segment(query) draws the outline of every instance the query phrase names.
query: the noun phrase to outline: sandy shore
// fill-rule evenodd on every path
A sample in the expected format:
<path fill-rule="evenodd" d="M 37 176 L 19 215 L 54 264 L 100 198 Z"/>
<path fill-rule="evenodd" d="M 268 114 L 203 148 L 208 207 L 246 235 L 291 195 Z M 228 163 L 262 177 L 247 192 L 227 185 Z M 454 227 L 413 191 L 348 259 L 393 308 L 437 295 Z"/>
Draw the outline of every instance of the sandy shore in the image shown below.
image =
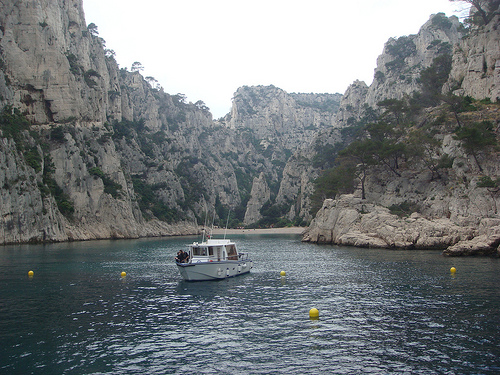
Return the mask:
<path fill-rule="evenodd" d="M 279 228 L 257 229 L 227 229 L 227 230 L 219 228 L 213 228 L 212 234 L 216 235 L 225 233 L 228 234 L 300 234 L 307 228 L 303 227 L 287 227 L 283 228 Z"/>

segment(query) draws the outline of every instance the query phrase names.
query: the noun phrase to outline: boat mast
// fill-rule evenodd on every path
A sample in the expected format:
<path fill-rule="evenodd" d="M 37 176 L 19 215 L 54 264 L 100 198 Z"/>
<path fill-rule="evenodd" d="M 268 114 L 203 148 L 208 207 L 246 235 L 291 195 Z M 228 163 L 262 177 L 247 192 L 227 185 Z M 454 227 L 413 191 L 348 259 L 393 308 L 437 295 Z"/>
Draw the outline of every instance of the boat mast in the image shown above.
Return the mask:
<path fill-rule="evenodd" d="M 228 211 L 228 215 L 227 217 L 225 229 L 224 234 L 224 239 L 226 239 L 226 233 L 227 231 L 229 218 L 230 214 L 230 210 Z"/>
<path fill-rule="evenodd" d="M 205 242 L 205 238 L 207 227 L 208 214 L 208 210 L 206 210 L 204 226 L 202 235 L 202 243 Z"/>

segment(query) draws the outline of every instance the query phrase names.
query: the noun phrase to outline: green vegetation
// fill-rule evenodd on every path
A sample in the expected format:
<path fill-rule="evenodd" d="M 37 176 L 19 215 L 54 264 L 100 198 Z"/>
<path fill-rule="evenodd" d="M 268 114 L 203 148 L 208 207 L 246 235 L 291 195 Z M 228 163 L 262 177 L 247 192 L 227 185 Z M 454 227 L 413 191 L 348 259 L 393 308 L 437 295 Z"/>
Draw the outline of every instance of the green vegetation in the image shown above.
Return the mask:
<path fill-rule="evenodd" d="M 461 113 L 475 111 L 483 104 L 468 97 L 461 97 L 451 94 L 443 95 L 442 90 L 451 70 L 451 49 L 449 44 L 438 41 L 429 48 L 437 48 L 439 53 L 429 68 L 422 70 L 419 79 L 421 90 L 408 97 L 401 99 L 387 99 L 378 103 L 379 113 L 367 109 L 365 118 L 351 122 L 350 127 L 342 130 L 342 135 L 347 146 L 343 148 L 330 146 L 318 150 L 318 154 L 313 160 L 315 167 L 327 167 L 315 182 L 315 193 L 311 196 L 312 204 L 311 214 L 315 214 L 325 198 L 332 198 L 339 194 L 353 192 L 359 186 L 362 198 L 366 196 L 365 185 L 366 177 L 376 169 L 372 167 L 384 168 L 397 176 L 401 175 L 400 170 L 409 166 L 428 169 L 431 173 L 431 180 L 443 178 L 443 171 L 452 167 L 454 160 L 448 155 L 442 153 L 442 138 L 436 137 L 440 131 L 453 132 L 455 139 L 461 141 L 465 152 L 473 157 L 478 167 L 482 172 L 481 157 L 497 148 L 497 139 L 491 121 L 474 121 Z M 408 38 L 403 36 L 387 47 L 387 52 L 395 58 L 388 69 L 397 69 L 414 51 L 414 43 Z M 400 215 L 418 211 L 418 205 L 409 202 L 390 208 Z M 448 18 L 439 16 L 434 19 L 435 26 L 443 28 L 450 27 Z M 441 107 L 441 112 L 432 118 L 425 114 L 424 109 Z M 457 126 L 454 131 L 450 123 L 450 114 L 454 115 Z M 491 181 L 483 180 L 479 183 L 491 187 Z M 423 116 L 428 118 L 422 122 Z"/>
<path fill-rule="evenodd" d="M 99 73 L 96 71 L 92 69 L 88 70 L 84 73 L 84 79 L 87 85 L 91 88 L 95 87 L 98 84 L 93 80 L 94 76 L 95 78 L 99 78 L 101 77 Z"/>
<path fill-rule="evenodd" d="M 396 204 L 389 207 L 391 214 L 397 215 L 401 217 L 405 217 L 409 216 L 413 213 L 415 212 L 419 212 L 419 207 L 418 203 L 405 201 L 406 202 L 404 202 L 400 204 Z"/>
<path fill-rule="evenodd" d="M 482 176 L 477 184 L 478 187 L 485 188 L 496 188 L 496 189 L 500 187 L 500 177 L 499 177 L 494 180 L 489 176 Z"/>
<path fill-rule="evenodd" d="M 63 215 L 69 219 L 72 219 L 72 215 L 74 212 L 74 206 L 69 197 L 57 183 L 53 177 L 54 165 L 50 154 L 46 154 L 44 158 L 44 167 L 42 177 L 42 184 L 39 184 L 39 188 L 42 196 L 52 195 L 55 200 L 59 210 Z"/>
<path fill-rule="evenodd" d="M 471 5 L 475 11 L 471 12 L 470 17 L 466 19 L 466 23 L 475 25 L 479 26 L 483 26 L 489 24 L 494 18 L 498 14 L 498 10 L 500 6 L 500 0 L 451 0 L 449 1 L 463 2 Z"/>
<path fill-rule="evenodd" d="M 478 155 L 481 153 L 486 152 L 497 145 L 496 135 L 493 130 L 493 124 L 487 120 L 482 122 L 475 122 L 471 124 L 467 124 L 457 129 L 455 133 L 455 139 L 462 141 L 463 147 L 468 154 L 472 155 L 480 171 L 484 171 L 478 159 Z"/>
<path fill-rule="evenodd" d="M 132 180 L 135 192 L 138 199 L 139 207 L 145 216 L 151 218 L 151 214 L 158 219 L 170 223 L 178 221 L 184 217 L 176 210 L 171 208 L 157 196 L 156 192 L 165 187 L 161 184 L 151 185 L 144 182 L 144 180 L 138 177 L 133 177 Z"/>
<path fill-rule="evenodd" d="M 439 28 L 445 30 L 447 30 L 451 28 L 453 24 L 452 23 L 444 13 L 438 13 L 433 17 L 431 22 L 434 27 Z"/>
<path fill-rule="evenodd" d="M 47 153 L 43 155 L 44 150 L 48 150 L 48 145 L 40 140 L 39 136 L 35 133 L 29 133 L 30 123 L 26 118 L 18 109 L 11 106 L 5 106 L 0 113 L 0 128 L 3 137 L 12 139 L 15 143 L 18 151 L 24 158 L 26 164 L 34 169 L 35 173 L 42 173 L 42 182 L 38 184 L 42 197 L 52 195 L 55 200 L 59 210 L 63 215 L 70 219 L 74 211 L 74 207 L 69 197 L 57 183 L 53 177 L 54 167 L 50 154 Z M 60 126 L 52 131 L 56 131 L 54 138 L 57 142 L 64 138 L 64 134 Z"/>
<path fill-rule="evenodd" d="M 263 206 L 260 211 L 263 218 L 257 222 L 247 227 L 250 228 L 257 228 L 280 227 L 285 227 L 293 225 L 291 221 L 284 217 L 288 210 L 290 204 L 281 204 L 283 205 L 274 204 L 270 201 L 267 201 Z"/>
<path fill-rule="evenodd" d="M 24 151 L 24 146 L 25 142 L 23 132 L 29 129 L 30 125 L 29 121 L 25 117 L 17 108 L 12 108 L 14 107 L 10 105 L 6 105 L 0 113 L 0 129 L 4 138 L 9 138 L 13 139 L 19 151 Z"/>
<path fill-rule="evenodd" d="M 97 167 L 93 167 L 89 169 L 89 174 L 95 177 L 95 178 L 99 178 L 103 181 L 104 187 L 104 192 L 111 195 L 115 198 L 119 198 L 120 197 L 120 193 L 122 189 L 122 186 L 114 181 L 101 170 L 101 169 Z"/>
<path fill-rule="evenodd" d="M 328 99 L 321 102 L 316 102 L 310 103 L 298 100 L 297 104 L 304 107 L 308 107 L 312 108 L 317 109 L 322 112 L 336 113 L 338 110 L 340 106 L 340 100 L 330 99 Z"/>
<path fill-rule="evenodd" d="M 339 194 L 344 194 L 353 193 L 355 189 L 355 170 L 356 166 L 351 163 L 341 161 L 338 166 L 327 170 L 318 177 L 315 181 L 315 189 L 313 194 L 311 197 L 311 205 L 312 203 L 311 211 L 315 213 L 320 209 L 322 204 L 325 199 L 334 197 Z"/>
<path fill-rule="evenodd" d="M 81 75 L 85 69 L 79 64 L 77 56 L 76 56 L 72 53 L 68 52 L 67 51 L 65 55 L 67 58 L 68 62 L 70 66 L 70 72 L 74 74 L 75 75 Z"/>
<path fill-rule="evenodd" d="M 95 24 L 96 23 L 91 23 L 87 26 L 87 30 L 89 34 L 93 36 L 97 36 L 99 35 L 98 28 Z"/>
<path fill-rule="evenodd" d="M 24 157 L 27 164 L 32 167 L 35 171 L 37 173 L 42 171 L 42 158 L 36 146 L 32 147 L 24 153 Z"/>
<path fill-rule="evenodd" d="M 442 99 L 441 91 L 444 84 L 448 78 L 451 70 L 452 58 L 450 53 L 445 53 L 435 58 L 432 64 L 429 68 L 422 70 L 420 77 L 420 81 L 422 89 L 420 93 L 414 95 L 414 100 L 419 102 L 425 107 L 430 107 L 439 105 Z"/>
<path fill-rule="evenodd" d="M 395 58 L 390 62 L 386 63 L 385 67 L 389 71 L 400 71 L 405 64 L 405 59 L 410 56 L 416 52 L 416 45 L 409 36 L 403 36 L 395 40 L 392 44 L 388 44 L 386 48 L 387 53 Z"/>

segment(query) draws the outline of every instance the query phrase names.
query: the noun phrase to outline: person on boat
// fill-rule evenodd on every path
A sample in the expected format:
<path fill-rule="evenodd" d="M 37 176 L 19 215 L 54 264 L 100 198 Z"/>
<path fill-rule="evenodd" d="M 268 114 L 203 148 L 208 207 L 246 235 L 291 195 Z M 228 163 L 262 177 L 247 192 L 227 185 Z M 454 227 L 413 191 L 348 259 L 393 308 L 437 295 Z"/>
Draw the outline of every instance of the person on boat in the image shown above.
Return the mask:
<path fill-rule="evenodd" d="M 188 263 L 189 261 L 189 254 L 186 252 L 182 250 L 179 250 L 178 255 L 176 258 L 176 262 L 181 263 Z"/>

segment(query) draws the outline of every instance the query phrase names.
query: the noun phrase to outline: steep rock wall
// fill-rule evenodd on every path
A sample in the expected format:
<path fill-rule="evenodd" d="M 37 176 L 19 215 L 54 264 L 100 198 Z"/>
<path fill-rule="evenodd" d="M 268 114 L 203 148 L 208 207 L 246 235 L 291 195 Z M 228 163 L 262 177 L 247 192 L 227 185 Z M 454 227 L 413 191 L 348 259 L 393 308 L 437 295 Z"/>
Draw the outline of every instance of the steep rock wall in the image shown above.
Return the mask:
<path fill-rule="evenodd" d="M 499 117 L 498 104 L 481 106 L 481 112 L 455 113 L 455 120 L 444 112 L 450 108 L 427 109 L 416 122 L 418 128 L 434 123 L 433 139 L 441 145 L 434 155 L 445 155 L 454 162 L 440 173 L 439 178 L 418 164 L 404 164 L 397 174 L 380 167 L 370 169 L 365 183 L 366 199 L 361 199 L 360 192 L 326 200 L 303 237 L 305 241 L 332 243 L 369 247 L 420 249 L 436 248 L 445 249 L 445 255 L 497 255 L 500 242 L 498 203 L 498 189 L 493 186 L 488 189 L 482 182 L 485 176 L 494 180 L 500 176 L 498 151 L 478 149 L 479 159 L 475 160 L 453 133 L 458 117 L 462 116 L 462 124 L 486 121 L 491 124 L 498 141 Z M 451 71 L 442 91 L 445 95 L 451 90 L 457 95 L 468 95 L 477 100 L 489 99 L 493 102 L 498 101 L 499 82 L 498 78 L 499 44 L 498 15 L 489 25 L 463 30 L 454 18 L 446 19 L 439 15 L 433 17 L 423 26 L 418 35 L 388 42 L 379 58 L 373 83 L 368 87 L 362 82 L 356 81 L 346 90 L 336 121 L 347 130 L 350 125 L 374 121 L 379 110 L 376 103 L 387 98 L 404 99 L 420 89 L 417 77 L 422 69 L 430 66 L 440 52 L 451 53 Z M 389 210 L 413 205 L 418 208 L 416 212 L 400 216 Z M 401 47 L 400 60 L 396 59 L 395 45 Z"/>

